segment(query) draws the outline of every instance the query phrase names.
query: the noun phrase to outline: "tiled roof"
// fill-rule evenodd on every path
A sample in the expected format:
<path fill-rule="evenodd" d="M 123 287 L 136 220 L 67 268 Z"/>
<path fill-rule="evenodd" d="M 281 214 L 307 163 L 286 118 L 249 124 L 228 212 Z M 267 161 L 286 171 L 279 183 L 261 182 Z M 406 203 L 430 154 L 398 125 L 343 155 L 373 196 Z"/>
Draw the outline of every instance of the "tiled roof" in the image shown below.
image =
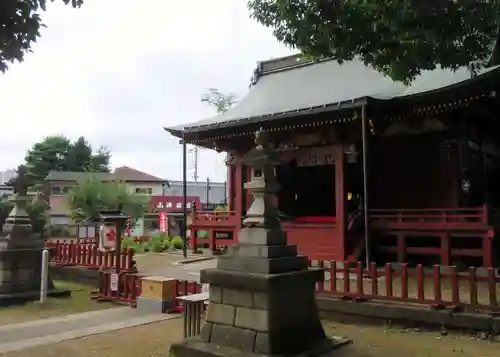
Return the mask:
<path fill-rule="evenodd" d="M 166 182 L 166 180 L 160 178 L 140 171 L 126 166 L 123 166 L 118 168 L 114 171 L 113 176 L 116 180 L 124 181 L 139 182 L 156 182 L 160 183 L 162 182 Z"/>
<path fill-rule="evenodd" d="M 50 171 L 46 179 L 48 181 L 59 181 L 74 182 L 82 180 L 95 179 L 102 181 L 111 181 L 113 180 L 131 182 L 168 182 L 165 180 L 157 177 L 140 171 L 126 166 L 123 166 L 116 169 L 114 173 L 88 172 L 68 172 Z"/>
<path fill-rule="evenodd" d="M 110 181 L 114 179 L 111 173 L 93 172 L 80 172 L 50 171 L 46 179 L 48 181 L 75 181 L 86 180 L 94 178 L 101 181 Z"/>
<path fill-rule="evenodd" d="M 238 126 L 253 122 L 262 122 L 276 118 L 284 118 L 317 110 L 324 111 L 332 111 L 348 107 L 359 106 L 355 104 L 368 98 L 383 100 L 398 98 L 408 98 L 413 95 L 430 94 L 437 90 L 448 90 L 460 84 L 478 81 L 489 78 L 486 74 L 500 74 L 499 66 L 484 69 L 475 77 L 471 79 L 469 70 L 465 67 L 455 71 L 440 69 L 424 72 L 408 86 L 400 82 L 396 82 L 371 68 L 366 66 L 359 60 L 348 61 L 341 64 L 334 60 L 308 61 L 302 59 L 297 55 L 261 62 L 255 72 L 251 88 L 247 95 L 236 105 L 227 111 L 214 117 L 189 124 L 181 125 L 164 129 L 179 137 L 183 131 L 207 131 L 223 127 Z"/>

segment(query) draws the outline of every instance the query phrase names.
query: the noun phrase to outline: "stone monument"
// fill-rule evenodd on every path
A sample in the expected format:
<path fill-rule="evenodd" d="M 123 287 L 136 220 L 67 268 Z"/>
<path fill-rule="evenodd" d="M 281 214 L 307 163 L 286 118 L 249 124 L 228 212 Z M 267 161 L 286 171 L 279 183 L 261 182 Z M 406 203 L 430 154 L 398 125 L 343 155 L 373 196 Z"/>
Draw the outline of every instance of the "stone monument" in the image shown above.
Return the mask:
<path fill-rule="evenodd" d="M 44 243 L 39 234 L 34 233 L 29 216 L 26 210 L 26 205 L 32 198 L 27 196 L 27 182 L 25 170 L 21 167 L 13 184 L 14 192 L 13 198 L 14 206 L 6 220 L 0 238 L 0 305 L 4 305 L 38 299 L 40 295 L 42 254 L 44 247 Z M 49 278 L 49 295 L 68 295 L 68 292 L 55 291 L 52 282 Z"/>
<path fill-rule="evenodd" d="M 202 327 L 200 335 L 171 346 L 170 357 L 211 356 L 329 356 L 334 354 L 340 346 L 348 345 L 350 341 L 337 341 L 326 337 L 320 320 L 315 298 L 315 282 L 323 280 L 324 270 L 308 268 L 307 257 L 298 255 L 296 246 L 287 244 L 286 234 L 281 228 L 277 210 L 273 200 L 279 189 L 274 168 L 282 162 L 278 151 L 267 142 L 266 133 L 261 129 L 255 137 L 256 148 L 245 155 L 244 163 L 252 168 L 251 181 L 244 185 L 253 195 L 254 199 L 243 222 L 244 227 L 239 234 L 239 244 L 231 247 L 226 255 L 219 257 L 217 268 L 201 271 L 201 282 L 210 284 L 210 295 L 206 321 Z"/>

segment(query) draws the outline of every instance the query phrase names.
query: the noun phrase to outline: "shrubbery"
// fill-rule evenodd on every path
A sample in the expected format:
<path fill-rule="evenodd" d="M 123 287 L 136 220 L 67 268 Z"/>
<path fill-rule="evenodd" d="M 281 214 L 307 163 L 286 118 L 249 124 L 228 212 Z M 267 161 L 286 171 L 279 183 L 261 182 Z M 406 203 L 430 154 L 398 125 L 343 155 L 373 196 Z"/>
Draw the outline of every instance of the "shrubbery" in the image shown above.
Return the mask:
<path fill-rule="evenodd" d="M 167 233 L 157 233 L 148 239 L 140 240 L 135 237 L 129 237 L 125 238 L 122 242 L 122 248 L 127 249 L 132 249 L 134 253 L 153 252 L 157 253 L 166 251 L 170 248 L 175 249 L 182 249 L 184 245 L 184 242 L 182 238 L 178 236 L 170 238 Z"/>

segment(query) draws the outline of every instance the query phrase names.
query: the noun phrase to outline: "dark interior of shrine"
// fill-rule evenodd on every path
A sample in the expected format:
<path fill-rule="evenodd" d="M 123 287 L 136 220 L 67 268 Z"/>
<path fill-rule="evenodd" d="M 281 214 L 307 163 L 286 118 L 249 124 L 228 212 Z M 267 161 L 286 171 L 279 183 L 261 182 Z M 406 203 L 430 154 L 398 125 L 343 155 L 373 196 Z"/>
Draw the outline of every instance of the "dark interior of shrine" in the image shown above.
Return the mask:
<path fill-rule="evenodd" d="M 303 166 L 298 166 L 297 160 L 292 160 L 287 163 L 276 168 L 277 179 L 281 186 L 278 196 L 278 208 L 286 218 L 295 218 L 299 219 L 305 217 L 335 217 L 336 213 L 335 200 L 335 169 L 334 165 Z"/>

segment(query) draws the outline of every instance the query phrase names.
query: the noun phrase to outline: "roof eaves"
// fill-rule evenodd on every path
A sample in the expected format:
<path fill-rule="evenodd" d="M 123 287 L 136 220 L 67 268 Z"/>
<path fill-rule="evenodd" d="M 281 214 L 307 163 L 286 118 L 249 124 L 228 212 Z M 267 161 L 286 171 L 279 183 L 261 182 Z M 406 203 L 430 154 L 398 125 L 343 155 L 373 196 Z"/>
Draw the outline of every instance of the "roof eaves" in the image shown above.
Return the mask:
<path fill-rule="evenodd" d="M 355 98 L 351 100 L 331 103 L 323 105 L 276 113 L 245 118 L 241 118 L 218 123 L 214 123 L 197 126 L 185 127 L 184 131 L 188 133 L 193 133 L 217 129 L 227 128 L 247 124 L 252 124 L 290 118 L 298 116 L 316 114 L 326 112 L 330 112 L 348 109 L 355 109 L 365 105 L 368 101 L 369 97 L 361 97 L 359 98 Z M 175 130 L 164 128 L 174 135 Z M 182 130 L 177 132 L 182 136 Z"/>

